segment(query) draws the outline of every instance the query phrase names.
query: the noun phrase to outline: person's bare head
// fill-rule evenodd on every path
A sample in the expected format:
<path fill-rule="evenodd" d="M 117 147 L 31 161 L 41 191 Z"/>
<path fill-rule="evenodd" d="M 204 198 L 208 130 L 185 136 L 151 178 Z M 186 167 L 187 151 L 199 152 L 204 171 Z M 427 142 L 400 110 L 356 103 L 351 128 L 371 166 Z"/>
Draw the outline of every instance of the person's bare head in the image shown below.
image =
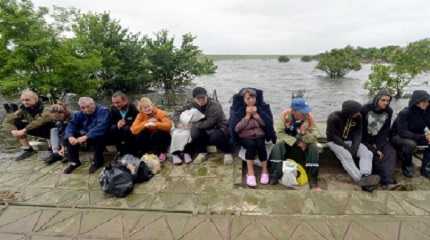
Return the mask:
<path fill-rule="evenodd" d="M 24 107 L 28 108 L 36 105 L 39 100 L 38 95 L 33 91 L 29 89 L 25 89 L 27 90 L 23 90 L 20 97 L 20 100 Z"/>
<path fill-rule="evenodd" d="M 152 101 L 148 98 L 146 97 L 142 97 L 139 102 L 138 106 L 139 112 L 149 115 L 153 113 L 153 105 Z"/>
<path fill-rule="evenodd" d="M 80 109 L 84 114 L 88 114 L 89 115 L 94 113 L 96 108 L 96 105 L 94 100 L 90 97 L 81 97 L 80 99 L 79 97 L 78 103 L 80 107 Z"/>
<path fill-rule="evenodd" d="M 68 111 L 65 105 L 63 104 L 53 104 L 49 109 L 51 114 L 55 120 L 60 121 L 64 121 L 67 115 L 68 115 Z"/>
<path fill-rule="evenodd" d="M 112 106 L 117 109 L 120 110 L 124 108 L 128 105 L 128 99 L 127 95 L 120 91 L 116 92 L 112 95 Z"/>

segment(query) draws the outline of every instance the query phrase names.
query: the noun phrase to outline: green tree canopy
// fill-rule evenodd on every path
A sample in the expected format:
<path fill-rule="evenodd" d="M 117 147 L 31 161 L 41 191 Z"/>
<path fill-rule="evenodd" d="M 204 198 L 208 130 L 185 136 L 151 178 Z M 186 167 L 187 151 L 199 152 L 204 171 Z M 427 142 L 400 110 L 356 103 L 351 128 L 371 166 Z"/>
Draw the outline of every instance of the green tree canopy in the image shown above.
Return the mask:
<path fill-rule="evenodd" d="M 341 49 L 334 49 L 326 53 L 320 54 L 319 58 L 319 62 L 316 68 L 325 72 L 330 78 L 335 79 L 339 78 L 344 76 L 351 71 L 357 71 L 361 69 L 360 59 L 356 55 L 353 50 L 353 48 L 348 46 L 348 47 Z"/>
<path fill-rule="evenodd" d="M 190 84 L 193 78 L 198 75 L 214 72 L 216 68 L 213 61 L 202 55 L 202 51 L 194 44 L 195 36 L 188 34 L 183 35 L 180 47 L 174 46 L 175 38 L 168 35 L 168 31 L 164 30 L 155 34 L 154 38 L 147 38 L 147 54 L 150 64 L 149 68 L 155 85 L 159 87 L 163 87 L 167 91 Z"/>
<path fill-rule="evenodd" d="M 368 90 L 370 95 L 374 95 L 380 88 L 387 88 L 392 90 L 397 98 L 399 98 L 403 95 L 404 89 L 417 75 L 430 69 L 430 40 L 428 39 L 423 40 L 411 43 L 405 48 L 401 49 L 396 48 L 396 50 L 391 52 L 390 61 L 391 63 L 383 65 L 379 64 L 372 66 L 372 71 L 364 87 Z"/>

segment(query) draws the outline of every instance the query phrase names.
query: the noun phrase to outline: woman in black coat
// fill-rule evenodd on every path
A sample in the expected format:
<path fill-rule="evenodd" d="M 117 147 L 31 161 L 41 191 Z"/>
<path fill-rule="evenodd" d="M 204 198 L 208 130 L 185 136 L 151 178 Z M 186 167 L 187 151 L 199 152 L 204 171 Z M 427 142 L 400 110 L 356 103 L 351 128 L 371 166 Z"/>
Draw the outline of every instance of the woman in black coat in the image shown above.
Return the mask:
<path fill-rule="evenodd" d="M 273 117 L 270 108 L 270 106 L 263 101 L 263 92 L 260 90 L 252 88 L 245 88 L 233 97 L 233 103 L 230 110 L 229 129 L 232 145 L 240 145 L 246 149 L 247 171 L 247 175 L 246 182 L 249 187 L 256 187 L 256 182 L 253 165 L 257 154 L 262 164 L 262 172 L 260 180 L 261 184 L 269 184 L 269 176 L 267 168 L 267 154 L 265 146 L 265 141 L 271 141 L 276 144 L 276 135 L 273 126 Z"/>

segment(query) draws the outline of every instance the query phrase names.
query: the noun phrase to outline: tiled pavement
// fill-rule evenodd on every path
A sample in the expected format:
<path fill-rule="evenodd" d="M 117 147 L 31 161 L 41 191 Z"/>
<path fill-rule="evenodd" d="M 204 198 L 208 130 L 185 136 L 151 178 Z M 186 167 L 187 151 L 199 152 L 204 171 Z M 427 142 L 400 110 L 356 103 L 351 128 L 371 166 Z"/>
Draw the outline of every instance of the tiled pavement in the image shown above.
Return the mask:
<path fill-rule="evenodd" d="M 160 210 L 172 212 L 211 214 L 304 214 L 325 215 L 374 214 L 422 216 L 430 215 L 430 191 L 425 190 L 411 191 L 376 191 L 370 194 L 364 192 L 332 187 L 328 191 L 316 192 L 309 191 L 306 187 L 300 190 L 261 188 L 255 190 L 238 187 L 241 183 L 240 164 L 236 163 L 234 167 L 223 165 L 221 159 L 214 154 L 209 161 L 194 165 L 174 167 L 170 164 L 165 164 L 161 173 L 157 175 L 149 182 L 137 185 L 132 193 L 127 198 L 119 199 L 106 196 L 100 189 L 98 181 L 98 174 L 88 175 L 88 161 L 73 174 L 69 175 L 62 174 L 63 164 L 57 163 L 50 166 L 46 166 L 35 158 L 19 162 L 0 160 L 0 190 L 15 193 L 14 204 L 21 205 L 74 208 L 72 207 L 123 209 L 132 209 L 148 211 Z M 328 183 L 335 186 L 350 185 L 348 179 Z M 424 185 L 430 185 L 427 179 L 418 177 L 407 181 L 422 181 Z"/>
<path fill-rule="evenodd" d="M 377 191 L 372 194 L 362 192 L 350 187 L 350 180 L 338 176 L 336 182 L 328 182 L 328 191 L 313 192 L 306 189 L 292 190 L 261 188 L 254 190 L 239 187 L 241 180 L 241 164 L 236 162 L 233 167 L 222 165 L 220 156 L 214 155 L 206 163 L 176 167 L 166 163 L 161 173 L 153 178 L 150 182 L 137 185 L 133 193 L 126 198 L 118 199 L 107 196 L 101 192 L 97 179 L 99 174 L 88 175 L 88 162 L 75 173 L 71 175 L 62 174 L 63 166 L 60 162 L 47 167 L 35 158 L 20 162 L 10 161 L 11 156 L 6 155 L 0 156 L 0 191 L 10 193 L 7 206 L 2 209 L 0 217 L 0 240 L 17 239 L 201 239 L 214 239 L 430 239 L 430 193 L 427 179 L 419 178 L 408 180 L 410 184 L 419 184 L 423 187 L 418 191 Z M 89 158 L 85 154 L 83 159 Z"/>
<path fill-rule="evenodd" d="M 143 211 L 93 210 L 10 206 L 2 209 L 0 217 L 0 240 L 19 240 L 29 239 L 33 240 L 98 239 L 114 240 L 125 239 L 133 240 L 138 239 L 203 239 L 207 240 L 218 239 L 307 239 L 311 240 L 348 239 L 360 239 L 373 240 L 390 239 L 421 240 L 430 239 L 430 217 L 370 216 L 366 215 L 354 216 L 318 216 L 276 215 L 270 216 L 200 215 L 147 212 Z"/>

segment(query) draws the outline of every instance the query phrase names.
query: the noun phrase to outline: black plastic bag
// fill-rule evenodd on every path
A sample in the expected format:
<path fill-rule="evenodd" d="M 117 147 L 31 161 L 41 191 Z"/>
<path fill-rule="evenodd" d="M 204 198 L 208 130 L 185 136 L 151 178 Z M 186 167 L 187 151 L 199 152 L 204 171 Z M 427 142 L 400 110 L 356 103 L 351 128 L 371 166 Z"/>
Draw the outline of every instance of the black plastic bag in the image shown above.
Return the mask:
<path fill-rule="evenodd" d="M 126 154 L 119 160 L 119 164 L 122 166 L 128 168 L 131 173 L 133 177 L 135 183 L 140 183 L 145 182 L 150 180 L 154 175 L 147 165 L 143 161 L 138 158 L 137 158 L 130 154 Z"/>
<path fill-rule="evenodd" d="M 138 168 L 136 175 L 134 175 L 134 180 L 136 183 L 140 183 L 145 182 L 150 180 L 154 175 L 145 162 L 141 161 Z"/>
<path fill-rule="evenodd" d="M 100 176 L 99 180 L 101 187 L 104 192 L 112 195 L 116 197 L 126 197 L 133 190 L 134 184 L 134 180 L 132 175 L 128 169 L 122 166 L 115 166 L 109 165 L 104 168 Z"/>

